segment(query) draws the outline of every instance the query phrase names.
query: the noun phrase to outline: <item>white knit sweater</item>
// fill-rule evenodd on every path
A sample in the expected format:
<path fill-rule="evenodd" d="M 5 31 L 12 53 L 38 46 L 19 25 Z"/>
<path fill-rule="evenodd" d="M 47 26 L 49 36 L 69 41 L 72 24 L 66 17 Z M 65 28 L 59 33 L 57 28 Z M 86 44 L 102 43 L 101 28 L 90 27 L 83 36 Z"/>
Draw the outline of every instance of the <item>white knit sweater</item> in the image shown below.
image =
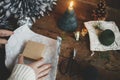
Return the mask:
<path fill-rule="evenodd" d="M 34 70 L 30 67 L 26 65 L 22 64 L 19 64 L 15 65 L 15 66 L 13 70 L 11 75 L 8 80 L 36 80 L 36 76 Z"/>

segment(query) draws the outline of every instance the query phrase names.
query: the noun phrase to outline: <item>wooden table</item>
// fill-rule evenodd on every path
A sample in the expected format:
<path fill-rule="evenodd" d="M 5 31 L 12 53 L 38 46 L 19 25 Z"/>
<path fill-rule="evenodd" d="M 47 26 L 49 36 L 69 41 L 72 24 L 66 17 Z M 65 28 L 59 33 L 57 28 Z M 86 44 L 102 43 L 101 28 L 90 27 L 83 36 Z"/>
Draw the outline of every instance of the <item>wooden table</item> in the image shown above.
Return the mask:
<path fill-rule="evenodd" d="M 57 36 L 61 36 L 63 39 L 61 49 L 61 54 L 59 60 L 59 64 L 64 60 L 69 57 L 71 51 L 73 51 L 73 48 L 76 48 L 77 51 L 77 55 L 75 59 L 76 60 L 83 66 L 91 65 L 95 66 L 98 70 L 100 74 L 99 79 L 100 80 L 120 80 L 120 60 L 120 51 L 116 51 L 100 52 L 94 52 L 96 53 L 95 55 L 91 57 L 91 53 L 89 45 L 89 36 L 87 35 L 84 37 L 79 41 L 75 41 L 73 33 L 67 33 L 59 29 L 57 23 L 59 19 L 65 11 L 67 9 L 68 3 L 69 0 L 58 0 L 57 4 L 54 9 L 53 12 L 50 12 L 50 16 L 45 15 L 47 16 L 40 18 L 42 19 L 37 20 L 35 24 L 33 25 L 32 30 L 36 32 L 37 33 L 50 37 L 56 39 Z M 76 14 L 79 26 L 78 25 L 78 30 L 80 30 L 84 27 L 83 23 L 86 21 L 93 20 L 92 15 L 91 17 L 92 11 L 95 7 L 95 4 L 90 2 L 86 2 L 86 0 L 75 0 L 75 5 L 74 7 Z M 111 8 L 107 7 L 108 13 L 107 20 L 115 21 L 119 27 L 120 29 L 120 13 L 118 10 Z M 0 80 L 2 80 L 4 76 L 1 76 L 2 75 L 6 75 L 7 73 L 5 66 L 3 62 L 4 62 L 4 58 L 5 54 L 4 49 L 1 49 L 0 52 L 0 73 L 3 72 L 0 75 Z M 83 80 L 81 75 L 77 76 L 71 77 L 67 75 L 62 75 L 59 71 L 59 69 L 58 70 L 57 79 L 55 80 Z M 57 66 L 59 67 L 59 65 Z"/>
<path fill-rule="evenodd" d="M 92 65 L 96 67 L 100 73 L 99 80 L 120 80 L 120 75 L 119 77 L 120 71 L 120 62 L 119 64 L 120 58 L 120 51 L 116 51 L 98 52 L 94 52 L 96 53 L 95 55 L 91 57 L 90 55 L 91 55 L 89 39 L 89 36 L 87 35 L 84 37 L 79 41 L 75 41 L 75 39 L 73 33 L 67 33 L 59 29 L 58 25 L 57 24 L 59 19 L 65 11 L 67 7 L 68 3 L 67 2 L 69 1 L 65 0 L 58 0 L 58 4 L 54 10 L 55 11 L 51 12 L 49 16 L 42 17 L 41 19 L 37 20 L 37 21 L 33 26 L 32 30 L 36 32 L 37 33 L 50 37 L 56 39 L 57 36 L 59 36 L 63 38 L 61 49 L 61 53 L 59 61 L 59 63 L 66 58 L 68 58 L 70 54 L 71 50 L 72 52 L 75 47 L 77 51 L 77 55 L 75 59 L 81 64 L 84 65 Z M 92 9 L 96 8 L 94 4 L 86 3 L 83 1 L 76 0 L 75 5 L 75 9 L 74 7 L 77 16 L 79 27 L 78 25 L 78 30 L 80 30 L 84 27 L 83 23 L 86 21 L 92 20 L 91 13 L 92 15 Z M 118 22 L 120 21 L 120 15 L 118 14 L 113 10 L 109 8 L 108 7 L 108 11 L 109 13 L 107 19 L 116 21 L 117 25 L 120 26 Z M 82 80 L 82 77 L 80 76 L 74 77 L 70 77 L 67 75 L 62 75 L 58 69 L 57 80 Z M 119 15 L 118 16 L 117 20 L 112 17 L 111 13 L 115 14 Z"/>

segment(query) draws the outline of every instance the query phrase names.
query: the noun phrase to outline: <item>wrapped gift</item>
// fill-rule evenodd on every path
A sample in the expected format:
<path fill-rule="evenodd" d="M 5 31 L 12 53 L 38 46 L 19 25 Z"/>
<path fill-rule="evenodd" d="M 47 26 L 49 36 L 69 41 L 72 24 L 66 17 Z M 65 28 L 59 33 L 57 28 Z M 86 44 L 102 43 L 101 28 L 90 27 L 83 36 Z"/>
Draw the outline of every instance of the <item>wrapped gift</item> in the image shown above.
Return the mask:
<path fill-rule="evenodd" d="M 84 23 L 86 28 L 87 28 L 89 34 L 90 42 L 90 50 L 93 51 L 101 51 L 116 50 L 120 50 L 120 33 L 118 28 L 116 24 L 114 23 L 116 22 L 110 21 L 88 21 L 90 22 L 86 22 Z M 108 40 L 108 37 L 110 39 L 114 39 L 112 41 L 114 42 L 109 45 L 105 45 L 101 43 L 101 41 L 105 41 L 105 39 Z M 102 34 L 102 35 L 103 36 L 101 40 L 100 36 L 101 37 L 100 35 L 102 32 L 106 34 Z M 103 37 L 107 34 L 109 36 L 105 37 Z M 114 36 L 111 38 L 109 37 Z M 108 43 L 110 43 L 109 41 Z"/>
<path fill-rule="evenodd" d="M 6 45 L 6 58 L 5 63 L 7 67 L 7 68 L 12 69 L 17 62 L 18 55 L 23 52 L 25 45 L 26 42 L 30 40 L 36 42 L 41 43 L 46 45 L 45 51 L 43 55 L 41 56 L 45 59 L 45 63 L 51 63 L 52 67 L 52 69 L 50 73 L 49 73 L 47 78 L 44 80 L 55 80 L 57 71 L 57 67 L 59 56 L 60 51 L 61 39 L 62 38 L 58 37 L 57 40 L 41 35 L 34 32 L 28 27 L 29 23 L 29 22 L 27 23 L 22 26 L 21 26 L 15 30 L 13 35 L 9 38 L 8 43 Z M 29 63 L 29 61 L 27 60 L 25 60 L 25 63 Z"/>

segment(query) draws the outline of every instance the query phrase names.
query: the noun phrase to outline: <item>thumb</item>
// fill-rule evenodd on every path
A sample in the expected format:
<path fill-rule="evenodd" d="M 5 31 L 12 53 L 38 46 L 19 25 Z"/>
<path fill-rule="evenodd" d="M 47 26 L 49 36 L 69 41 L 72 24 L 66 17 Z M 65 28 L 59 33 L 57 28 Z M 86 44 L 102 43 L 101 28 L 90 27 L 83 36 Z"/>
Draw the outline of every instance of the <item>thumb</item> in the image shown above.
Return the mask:
<path fill-rule="evenodd" d="M 21 53 L 18 58 L 18 64 L 24 64 L 24 57 Z"/>

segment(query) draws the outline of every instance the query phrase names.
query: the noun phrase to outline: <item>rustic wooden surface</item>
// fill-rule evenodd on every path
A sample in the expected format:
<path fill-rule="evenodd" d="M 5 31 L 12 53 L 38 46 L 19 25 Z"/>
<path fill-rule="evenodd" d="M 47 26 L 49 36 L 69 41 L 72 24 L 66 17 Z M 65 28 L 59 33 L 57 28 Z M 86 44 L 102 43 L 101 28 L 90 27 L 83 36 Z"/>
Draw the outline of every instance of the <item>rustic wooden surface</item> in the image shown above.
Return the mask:
<path fill-rule="evenodd" d="M 49 16 L 42 17 L 41 19 L 37 20 L 37 21 L 33 26 L 32 30 L 36 32 L 37 33 L 50 37 L 56 39 L 57 36 L 61 36 L 63 39 L 61 49 L 61 55 L 59 61 L 59 63 L 65 58 L 69 57 L 71 51 L 75 48 L 77 49 L 77 55 L 75 59 L 79 62 L 84 65 L 91 65 L 95 66 L 98 70 L 100 74 L 99 79 L 100 80 L 120 80 L 120 62 L 119 64 L 120 58 L 120 51 L 110 51 L 102 53 L 100 52 L 94 52 L 96 53 L 95 55 L 91 57 L 91 52 L 89 46 L 89 36 L 87 35 L 84 37 L 79 41 L 75 41 L 73 33 L 67 33 L 63 31 L 58 28 L 57 23 L 59 19 L 65 11 L 67 8 L 69 0 L 58 0 L 58 4 L 55 7 L 53 12 L 51 12 Z M 79 30 L 80 30 L 84 27 L 83 22 L 91 20 L 93 20 L 92 15 L 91 17 L 92 11 L 95 7 L 95 5 L 96 4 L 87 2 L 80 0 L 75 0 L 75 5 L 74 7 L 78 21 L 79 24 L 78 29 Z M 119 27 L 120 25 L 120 12 L 115 9 L 109 8 L 109 7 L 107 8 L 108 12 L 107 20 L 111 20 L 116 22 Z M 69 75 L 63 75 L 59 72 L 59 68 L 58 70 L 57 79 L 55 80 L 83 80 L 82 77 L 83 76 L 72 77 L 67 76 Z M 105 54 L 103 53 L 109 54 L 109 60 L 105 59 L 102 59 L 100 56 L 100 54 Z M 63 57 L 64 55 L 64 58 Z"/>

